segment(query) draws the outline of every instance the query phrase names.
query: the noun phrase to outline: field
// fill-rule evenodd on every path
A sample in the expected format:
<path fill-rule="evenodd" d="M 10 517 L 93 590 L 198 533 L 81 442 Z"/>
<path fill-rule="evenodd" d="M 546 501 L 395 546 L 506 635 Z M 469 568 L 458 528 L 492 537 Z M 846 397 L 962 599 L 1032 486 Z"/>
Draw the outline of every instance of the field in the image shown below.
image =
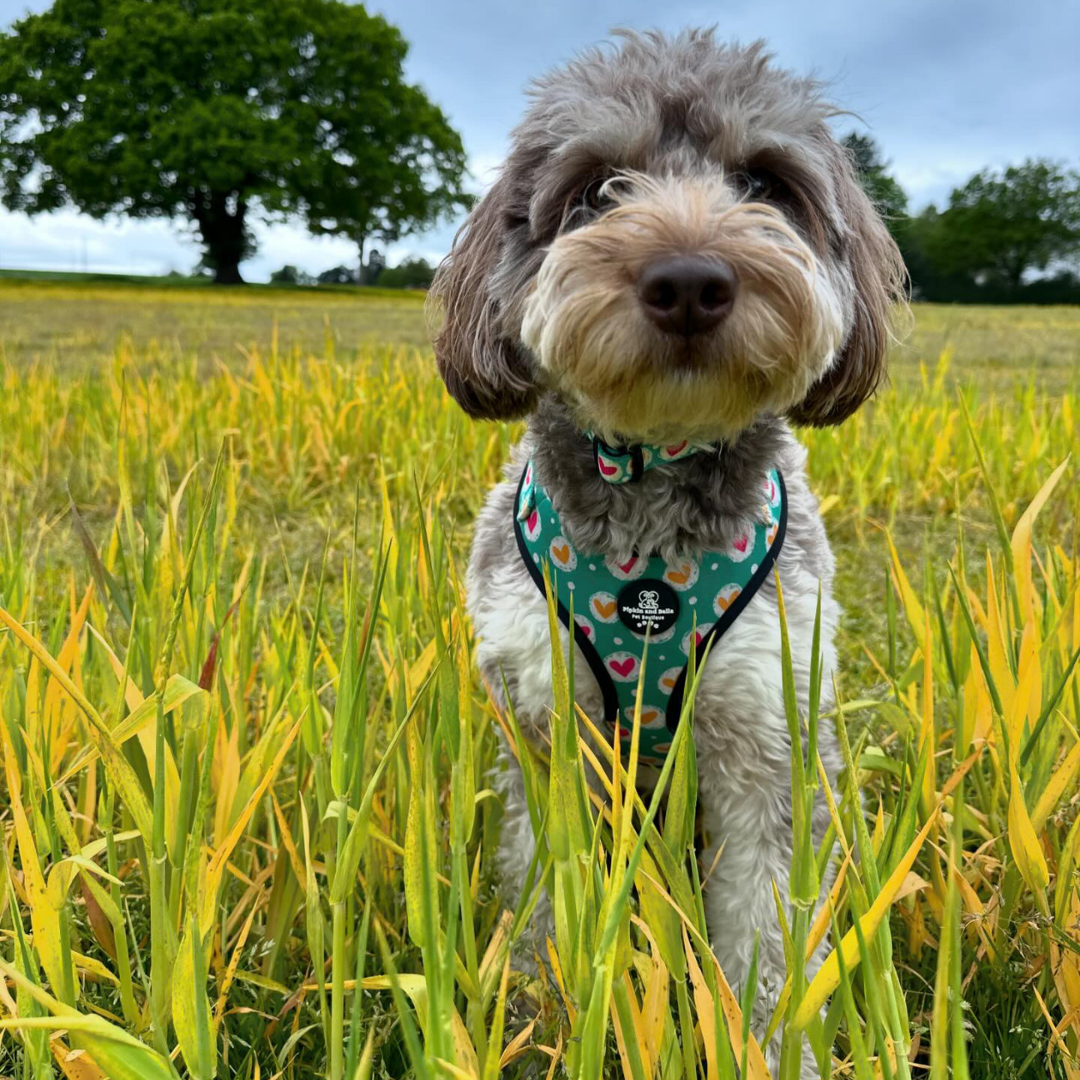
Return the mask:
<path fill-rule="evenodd" d="M 530 748 L 516 739 L 513 715 L 496 715 L 474 673 L 459 587 L 472 517 L 517 433 L 466 421 L 436 381 L 417 296 L 0 281 L 0 1078 L 33 1078 L 524 1077 L 764 1078 L 761 1049 L 742 1021 L 756 987 L 729 988 L 704 939 L 700 867 L 693 858 L 695 769 L 686 750 L 671 752 L 663 808 L 634 799 L 633 761 L 603 762 L 616 796 L 608 805 L 588 801 L 564 670 L 556 664 L 552 746 Z M 891 388 L 840 430 L 803 433 L 839 566 L 837 591 L 844 608 L 839 714 L 851 761 L 827 847 L 814 853 L 799 824 L 816 788 L 815 760 L 793 755 L 796 845 L 787 988 L 775 1017 L 785 1049 L 778 1077 L 797 1077 L 800 1037 L 809 1041 L 823 1077 L 1080 1079 L 1080 680 L 1080 493 L 1072 450 L 1080 444 L 1080 309 L 916 307 L 913 334 L 895 353 Z M 489 777 L 500 725 L 528 771 L 540 844 L 520 910 L 504 911 L 492 867 L 501 809 Z M 520 942 L 539 888 L 557 897 L 557 937 L 530 958 Z M 816 881 L 834 842 L 841 868 L 828 905 L 815 912 Z M 811 981 L 802 958 L 828 932 L 835 951 Z M 818 718 L 790 715 L 790 727 L 812 733 Z"/>

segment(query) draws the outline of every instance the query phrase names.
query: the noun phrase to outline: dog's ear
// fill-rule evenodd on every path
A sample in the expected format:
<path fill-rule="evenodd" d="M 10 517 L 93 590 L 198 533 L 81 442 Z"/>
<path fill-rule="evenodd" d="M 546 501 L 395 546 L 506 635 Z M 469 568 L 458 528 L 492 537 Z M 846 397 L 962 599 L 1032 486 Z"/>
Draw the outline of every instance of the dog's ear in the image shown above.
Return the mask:
<path fill-rule="evenodd" d="M 511 419 L 532 410 L 539 389 L 531 376 L 530 362 L 517 343 L 505 334 L 502 324 L 502 307 L 494 289 L 494 273 L 498 265 L 508 225 L 507 182 L 503 176 L 475 208 L 455 238 L 451 252 L 441 264 L 433 282 L 430 295 L 434 317 L 442 316 L 442 324 L 432 336 L 438 368 L 450 394 L 470 416 L 480 419 Z"/>
<path fill-rule="evenodd" d="M 890 321 L 896 304 L 904 300 L 905 269 L 899 250 L 874 207 L 859 184 L 846 150 L 834 143 L 831 155 L 836 195 L 845 228 L 841 240 L 841 257 L 847 260 L 854 288 L 852 325 L 847 338 L 832 366 L 810 389 L 806 397 L 789 411 L 789 418 L 796 424 L 822 427 L 837 424 L 849 417 L 875 392 L 885 375 L 887 354 L 890 341 Z"/>

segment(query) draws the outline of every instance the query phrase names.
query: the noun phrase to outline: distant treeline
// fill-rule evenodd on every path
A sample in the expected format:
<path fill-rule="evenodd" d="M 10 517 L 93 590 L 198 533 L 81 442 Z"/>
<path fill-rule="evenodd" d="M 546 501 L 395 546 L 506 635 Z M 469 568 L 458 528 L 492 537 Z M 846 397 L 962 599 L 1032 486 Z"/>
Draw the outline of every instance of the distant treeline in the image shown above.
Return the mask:
<path fill-rule="evenodd" d="M 366 262 L 358 268 L 341 265 L 333 267 L 317 275 L 312 275 L 289 263 L 271 274 L 271 283 L 302 285 L 353 285 L 376 286 L 383 288 L 426 289 L 433 279 L 435 268 L 422 258 L 406 258 L 395 267 L 387 267 L 383 257 L 377 249 L 373 249 L 369 254 Z"/>
<path fill-rule="evenodd" d="M 856 163 L 863 185 L 883 215 L 905 258 L 914 298 L 935 302 L 1060 304 L 1080 301 L 1080 173 L 1039 158 L 997 171 L 986 168 L 952 191 L 943 210 L 932 204 L 916 215 L 909 214 L 907 194 L 889 173 L 874 140 L 854 133 L 844 140 Z"/>

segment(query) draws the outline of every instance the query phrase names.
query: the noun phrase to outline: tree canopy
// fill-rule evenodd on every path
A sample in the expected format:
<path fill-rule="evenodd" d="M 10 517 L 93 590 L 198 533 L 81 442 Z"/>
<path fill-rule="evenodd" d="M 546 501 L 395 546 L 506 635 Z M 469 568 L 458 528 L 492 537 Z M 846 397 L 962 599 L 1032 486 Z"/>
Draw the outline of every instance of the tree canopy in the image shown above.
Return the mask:
<path fill-rule="evenodd" d="M 1038 159 L 1000 170 L 984 169 L 951 192 L 946 208 L 940 210 L 932 204 L 916 215 L 909 216 L 907 196 L 888 168 L 874 139 L 854 131 L 842 140 L 851 156 L 862 185 L 882 213 L 903 254 L 915 295 L 928 301 L 1080 303 L 1080 185 L 1080 174 L 1055 162 Z"/>
<path fill-rule="evenodd" d="M 218 282 L 240 281 L 239 264 L 251 244 L 250 216 L 300 216 L 314 232 L 347 236 L 361 247 L 370 238 L 396 239 L 464 206 L 465 154 L 459 137 L 438 107 L 403 76 L 407 45 L 397 28 L 358 5 L 328 0 L 57 0 L 48 11 L 19 20 L 0 39 L 0 196 L 7 207 L 37 213 L 70 204 L 98 218 L 114 212 L 135 217 L 187 218 L 198 229 Z"/>
<path fill-rule="evenodd" d="M 952 192 L 944 212 L 924 215 L 923 234 L 927 253 L 942 272 L 991 281 L 1017 290 L 1028 272 L 1045 270 L 1058 260 L 1066 260 L 1080 248 L 1080 175 L 1045 161 L 1029 160 L 998 172 L 986 169 Z"/>

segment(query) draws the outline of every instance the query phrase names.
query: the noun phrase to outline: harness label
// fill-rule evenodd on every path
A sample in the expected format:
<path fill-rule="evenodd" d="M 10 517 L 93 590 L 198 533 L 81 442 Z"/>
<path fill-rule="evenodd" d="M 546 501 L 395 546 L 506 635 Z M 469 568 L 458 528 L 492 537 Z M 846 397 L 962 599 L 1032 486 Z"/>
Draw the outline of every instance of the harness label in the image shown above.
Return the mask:
<path fill-rule="evenodd" d="M 644 637 L 647 631 L 654 637 L 671 629 L 677 622 L 679 611 L 679 598 L 674 589 L 664 581 L 658 579 L 644 578 L 630 583 L 619 592 L 617 603 L 619 620 L 634 633 Z"/>

